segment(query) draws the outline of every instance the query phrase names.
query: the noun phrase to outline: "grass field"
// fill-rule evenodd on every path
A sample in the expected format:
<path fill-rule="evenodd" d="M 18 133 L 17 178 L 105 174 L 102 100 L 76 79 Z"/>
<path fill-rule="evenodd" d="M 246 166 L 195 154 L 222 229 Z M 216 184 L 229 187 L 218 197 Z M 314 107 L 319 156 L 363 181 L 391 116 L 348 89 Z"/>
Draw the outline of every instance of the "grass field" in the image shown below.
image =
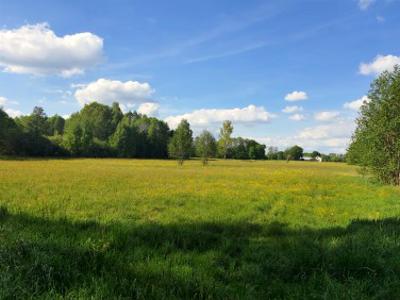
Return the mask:
<path fill-rule="evenodd" d="M 208 167 L 202 167 L 199 161 L 189 161 L 179 168 L 175 161 L 95 159 L 43 160 L 0 161 L 0 299 L 30 298 L 159 299 L 396 299 L 400 293 L 400 189 L 373 183 L 358 175 L 352 166 L 333 163 L 291 162 L 212 161 Z"/>

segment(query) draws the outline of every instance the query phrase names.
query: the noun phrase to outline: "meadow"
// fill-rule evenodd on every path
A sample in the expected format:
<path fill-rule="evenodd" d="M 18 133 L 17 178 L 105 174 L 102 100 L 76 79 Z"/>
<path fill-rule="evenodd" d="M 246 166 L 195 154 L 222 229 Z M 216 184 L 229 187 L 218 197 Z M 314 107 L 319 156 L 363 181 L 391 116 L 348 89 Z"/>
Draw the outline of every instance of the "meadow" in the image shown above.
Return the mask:
<path fill-rule="evenodd" d="M 74 299 L 396 299 L 400 292 L 400 188 L 381 185 L 359 175 L 354 167 L 345 164 L 333 163 L 216 160 L 204 168 L 199 161 L 189 161 L 179 167 L 175 161 L 162 160 L 94 159 L 66 159 L 38 160 L 0 160 L 0 299 L 57 299 L 61 298 Z"/>

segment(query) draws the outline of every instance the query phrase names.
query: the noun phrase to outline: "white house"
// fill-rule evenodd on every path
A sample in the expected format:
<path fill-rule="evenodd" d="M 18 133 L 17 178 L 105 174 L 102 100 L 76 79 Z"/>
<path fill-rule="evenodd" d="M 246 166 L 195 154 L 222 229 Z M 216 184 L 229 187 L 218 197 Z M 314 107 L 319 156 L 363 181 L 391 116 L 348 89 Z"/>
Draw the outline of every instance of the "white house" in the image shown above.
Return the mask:
<path fill-rule="evenodd" d="M 304 156 L 300 158 L 300 160 L 307 161 L 315 161 L 322 162 L 322 157 L 320 156 L 316 156 L 315 158 L 308 156 Z"/>

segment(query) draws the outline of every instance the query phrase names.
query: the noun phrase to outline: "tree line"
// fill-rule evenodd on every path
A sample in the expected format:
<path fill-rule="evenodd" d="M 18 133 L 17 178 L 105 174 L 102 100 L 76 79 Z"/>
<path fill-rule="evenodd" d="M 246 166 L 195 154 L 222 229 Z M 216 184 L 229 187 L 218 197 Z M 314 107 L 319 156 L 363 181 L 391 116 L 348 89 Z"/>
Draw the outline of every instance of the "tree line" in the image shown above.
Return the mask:
<path fill-rule="evenodd" d="M 232 122 L 228 120 L 224 121 L 219 131 L 217 140 L 210 131 L 204 130 L 195 138 L 187 120 L 182 120 L 175 130 L 171 130 L 166 122 L 162 120 L 133 112 L 123 113 L 117 102 L 109 106 L 94 102 L 84 106 L 80 111 L 72 114 L 67 120 L 58 115 L 47 116 L 42 107 L 35 107 L 31 114 L 14 118 L 9 117 L 4 110 L 0 107 L 0 155 L 29 156 L 111 157 L 132 158 L 176 158 L 181 165 L 184 160 L 194 157 L 200 157 L 203 164 L 207 164 L 210 158 L 246 159 L 257 160 L 261 159 L 280 160 L 299 160 L 305 155 L 302 148 L 297 145 L 280 152 L 276 147 L 269 147 L 267 152 L 266 146 L 253 140 L 240 137 L 232 137 L 233 131 Z M 325 160 L 330 161 L 330 156 L 325 156 Z M 314 155 L 322 155 L 314 150 Z"/>
<path fill-rule="evenodd" d="M 231 137 L 233 130 L 231 121 L 225 121 L 221 129 L 220 136 L 217 141 L 209 131 L 204 131 L 194 139 L 190 124 L 184 119 L 175 130 L 171 130 L 167 123 L 154 117 L 150 117 L 134 112 L 123 113 L 117 102 L 109 106 L 94 102 L 84 106 L 79 112 L 72 114 L 67 120 L 58 115 L 48 117 L 42 107 L 35 107 L 30 115 L 13 118 L 9 117 L 4 110 L 0 107 L 0 155 L 33 156 L 112 157 L 137 158 L 175 158 L 182 162 L 186 159 L 196 156 L 201 157 L 205 165 L 209 158 L 219 157 L 238 159 L 265 159 L 265 145 L 260 144 L 253 140 L 239 137 L 235 138 Z"/>

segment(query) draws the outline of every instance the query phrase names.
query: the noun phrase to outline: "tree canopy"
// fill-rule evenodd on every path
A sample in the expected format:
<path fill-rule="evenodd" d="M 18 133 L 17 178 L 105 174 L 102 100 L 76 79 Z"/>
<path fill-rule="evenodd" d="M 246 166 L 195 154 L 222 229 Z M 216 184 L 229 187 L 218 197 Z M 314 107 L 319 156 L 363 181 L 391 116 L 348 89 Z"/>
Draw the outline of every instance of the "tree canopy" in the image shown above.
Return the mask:
<path fill-rule="evenodd" d="M 361 166 L 367 171 L 371 173 L 382 182 L 400 185 L 400 66 L 396 66 L 392 72 L 385 71 L 376 79 L 372 82 L 368 97 L 369 101 L 365 101 L 361 108 L 359 116 L 357 120 L 357 127 L 352 137 L 352 141 L 349 147 L 347 156 L 349 162 Z"/>
<path fill-rule="evenodd" d="M 48 116 L 41 107 L 35 107 L 31 114 L 13 119 L 8 116 L 5 111 L 0 108 L 0 155 L 41 156 L 107 157 L 136 158 L 177 158 L 180 163 L 193 156 L 201 157 L 202 162 L 206 164 L 211 157 L 252 160 L 257 159 L 285 159 L 289 156 L 293 159 L 298 159 L 300 156 L 289 151 L 280 151 L 275 147 L 269 147 L 266 155 L 266 146 L 254 140 L 240 137 L 232 137 L 233 129 L 232 121 L 224 121 L 219 133 L 219 140 L 216 140 L 212 133 L 208 131 L 201 131 L 193 143 L 193 132 L 188 121 L 182 121 L 175 130 L 171 130 L 165 121 L 133 112 L 122 113 L 118 103 L 114 103 L 110 106 L 94 102 L 86 105 L 81 109 L 66 119 L 58 115 Z M 323 155 L 324 160 L 343 161 L 343 157 L 335 154 Z"/>
<path fill-rule="evenodd" d="M 192 153 L 193 145 L 193 133 L 187 120 L 183 119 L 178 126 L 175 131 L 172 137 L 168 147 L 169 153 L 172 158 L 176 158 L 178 160 L 179 164 L 183 164 L 184 160 L 190 158 Z"/>

